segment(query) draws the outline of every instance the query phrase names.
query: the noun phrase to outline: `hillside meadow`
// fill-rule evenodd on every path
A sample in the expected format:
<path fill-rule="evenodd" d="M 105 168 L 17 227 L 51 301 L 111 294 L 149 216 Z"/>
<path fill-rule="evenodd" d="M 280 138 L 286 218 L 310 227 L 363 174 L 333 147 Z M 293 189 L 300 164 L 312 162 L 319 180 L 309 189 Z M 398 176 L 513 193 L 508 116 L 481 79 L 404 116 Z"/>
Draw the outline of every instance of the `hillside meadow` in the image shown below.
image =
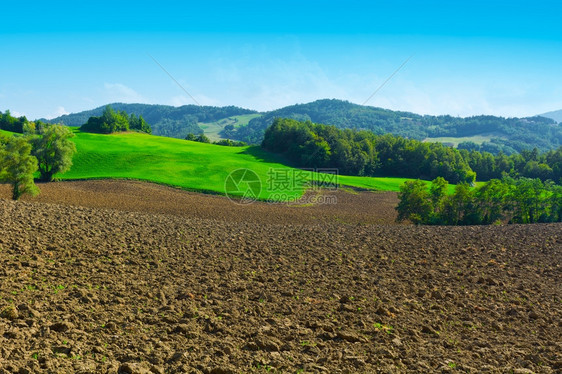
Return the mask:
<path fill-rule="evenodd" d="M 268 199 L 273 194 L 291 199 L 300 197 L 304 191 L 303 183 L 307 180 L 322 180 L 325 176 L 310 172 L 288 167 L 282 158 L 264 151 L 258 147 L 228 147 L 136 133 L 123 133 L 108 135 L 85 133 L 75 129 L 76 137 L 72 139 L 76 144 L 78 151 L 73 160 L 73 166 L 69 172 L 59 176 L 62 180 L 114 178 L 135 179 L 149 181 L 195 191 L 224 194 L 225 190 L 225 181 L 230 173 L 238 169 L 249 169 L 256 173 L 262 184 L 260 199 Z M 377 178 L 338 176 L 338 184 L 353 187 L 385 191 L 398 191 L 399 187 L 406 179 L 400 178 Z M 287 183 L 276 183 L 273 187 L 268 183 L 269 173 L 273 170 L 289 177 L 298 176 Z"/>
<path fill-rule="evenodd" d="M 111 134 L 107 135 L 82 132 L 77 128 L 72 128 L 76 136 L 72 139 L 77 147 L 77 152 L 74 156 L 72 170 L 56 176 L 60 180 L 108 179 L 130 179 L 148 181 L 192 191 L 216 194 L 225 194 L 225 182 L 231 172 L 240 169 L 248 169 L 254 172 L 261 182 L 260 200 L 296 200 L 305 192 L 308 181 L 335 181 L 332 176 L 303 170 L 288 166 L 289 162 L 282 157 L 265 151 L 257 146 L 236 147 L 222 146 L 132 132 Z M 364 177 L 337 175 L 337 183 L 341 186 L 380 191 L 398 191 L 401 184 L 409 179 L 404 178 Z M 13 133 L 0 130 L 0 134 L 13 135 Z M 230 195 L 243 195 L 233 190 Z M 451 192 L 455 187 L 450 185 Z M 278 178 L 286 178 L 284 182 Z M 239 190 L 244 190 L 242 185 Z"/>
<path fill-rule="evenodd" d="M 240 115 L 228 117 L 217 121 L 207 122 L 200 122 L 197 124 L 200 128 L 204 130 L 204 134 L 208 137 L 213 141 L 218 141 L 225 138 L 219 134 L 227 125 L 231 125 L 235 127 L 238 127 L 247 125 L 249 121 L 253 119 L 261 116 L 261 114 L 246 114 L 244 115 Z"/>

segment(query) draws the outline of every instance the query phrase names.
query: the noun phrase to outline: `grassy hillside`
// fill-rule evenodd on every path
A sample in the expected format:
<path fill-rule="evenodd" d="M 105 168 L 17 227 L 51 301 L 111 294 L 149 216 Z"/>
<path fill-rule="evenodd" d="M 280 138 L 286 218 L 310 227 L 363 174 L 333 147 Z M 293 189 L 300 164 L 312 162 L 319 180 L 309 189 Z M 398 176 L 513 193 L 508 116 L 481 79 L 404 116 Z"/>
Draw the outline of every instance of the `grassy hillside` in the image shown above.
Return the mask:
<path fill-rule="evenodd" d="M 62 179 L 127 178 L 156 182 L 190 190 L 221 194 L 225 194 L 225 182 L 230 173 L 237 169 L 249 169 L 255 172 L 261 182 L 260 200 L 275 197 L 293 199 L 302 196 L 304 180 L 313 180 L 324 179 L 324 175 L 303 171 L 285 166 L 282 159 L 264 151 L 257 147 L 227 147 L 136 133 L 106 135 L 83 133 L 76 130 L 75 141 L 78 151 L 73 160 L 74 165 L 70 171 L 58 177 Z M 405 179 L 399 178 L 375 178 L 339 176 L 337 181 L 342 185 L 384 191 L 397 191 Z M 283 176 L 298 179 L 295 183 L 279 183 Z M 275 178 L 267 177 L 272 170 L 280 174 Z"/>
<path fill-rule="evenodd" d="M 259 176 L 266 176 L 269 167 L 282 167 L 281 164 L 260 162 L 252 155 L 245 153 L 246 148 L 218 146 L 176 139 L 133 133 L 102 135 L 77 132 L 74 139 L 78 151 L 74 158 L 72 170 L 61 176 L 62 179 L 117 178 L 130 178 L 156 182 L 193 190 L 218 193 L 224 193 L 225 180 L 231 171 L 241 168 L 253 169 Z"/>
<path fill-rule="evenodd" d="M 272 194 L 280 194 L 290 199 L 301 196 L 303 192 L 303 180 L 292 183 L 280 183 L 279 177 L 302 177 L 306 180 L 321 178 L 318 174 L 287 167 L 282 163 L 283 160 L 262 150 L 258 147 L 227 147 L 136 133 L 127 133 L 107 135 L 84 133 L 77 130 L 75 140 L 78 151 L 74 158 L 72 170 L 59 177 L 63 179 L 127 178 L 151 181 L 191 190 L 224 194 L 226 181 L 229 173 L 237 169 L 249 169 L 255 172 L 260 179 L 262 187 L 259 197 L 266 200 Z M 398 178 L 371 178 L 339 176 L 339 184 L 370 189 L 396 191 L 405 179 Z M 276 170 L 279 174 L 276 180 L 269 178 L 267 173 Z M 269 185 L 273 180 L 277 181 L 273 187 Z"/>
<path fill-rule="evenodd" d="M 465 142 L 472 142 L 476 144 L 481 145 L 486 142 L 490 142 L 494 138 L 502 138 L 500 134 L 482 134 L 480 135 L 471 136 L 463 137 L 429 137 L 422 140 L 425 142 L 437 142 L 447 144 L 451 144 L 456 148 L 460 143 Z"/>
<path fill-rule="evenodd" d="M 228 125 L 231 125 L 235 127 L 243 126 L 247 125 L 249 121 L 253 119 L 261 116 L 261 114 L 247 114 L 245 115 L 240 115 L 228 117 L 217 121 L 209 122 L 199 122 L 198 125 L 203 131 L 206 136 L 212 141 L 217 141 L 225 138 L 219 133 Z"/>
<path fill-rule="evenodd" d="M 238 169 L 248 169 L 255 172 L 261 183 L 260 199 L 295 199 L 303 195 L 307 181 L 331 180 L 331 176 L 297 169 L 286 166 L 286 160 L 254 146 L 246 147 L 229 147 L 149 135 L 141 133 L 121 133 L 108 135 L 84 133 L 75 128 L 76 135 L 73 139 L 77 147 L 77 153 L 73 159 L 73 165 L 70 171 L 56 177 L 62 180 L 97 179 L 113 178 L 142 180 L 169 185 L 188 190 L 210 193 L 225 194 L 225 183 L 230 173 Z M 398 191 L 401 184 L 408 179 L 347 176 L 339 175 L 336 180 L 339 185 L 381 191 Z M 0 130 L 0 134 L 13 135 L 13 133 Z M 243 195 L 231 190 L 232 195 Z M 271 178 L 272 173 L 277 176 Z M 244 190 L 243 183 L 240 190 Z"/>

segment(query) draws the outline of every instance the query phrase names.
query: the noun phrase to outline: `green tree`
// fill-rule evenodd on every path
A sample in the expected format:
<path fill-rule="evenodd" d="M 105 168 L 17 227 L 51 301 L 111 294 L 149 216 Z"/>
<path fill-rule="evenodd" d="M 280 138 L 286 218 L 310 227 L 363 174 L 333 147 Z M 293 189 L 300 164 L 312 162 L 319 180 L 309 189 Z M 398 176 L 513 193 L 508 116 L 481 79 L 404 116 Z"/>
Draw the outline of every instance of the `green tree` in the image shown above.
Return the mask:
<path fill-rule="evenodd" d="M 478 189 L 475 194 L 479 210 L 481 223 L 486 224 L 490 224 L 505 219 L 504 214 L 513 208 L 508 204 L 506 199 L 510 194 L 510 186 L 509 184 L 497 179 L 493 179 L 488 182 Z"/>
<path fill-rule="evenodd" d="M 6 110 L 4 114 L 0 111 L 0 129 L 13 132 L 22 133 L 24 132 L 24 127 L 28 122 L 25 116 L 20 117 L 18 118 L 12 117 L 10 111 Z"/>
<path fill-rule="evenodd" d="M 196 141 L 204 143 L 209 143 L 211 142 L 209 138 L 205 135 L 204 134 L 200 134 L 196 139 Z"/>
<path fill-rule="evenodd" d="M 14 136 L 3 140 L 0 144 L 0 181 L 12 184 L 12 200 L 18 200 L 24 194 L 36 195 L 39 191 L 34 183 L 33 174 L 37 169 L 37 159 L 31 155 L 31 146 L 25 137 L 18 137 Z"/>
<path fill-rule="evenodd" d="M 441 220 L 441 213 L 443 210 L 444 204 L 448 195 L 448 183 L 443 177 L 438 177 L 433 180 L 430 189 L 430 197 L 432 202 L 433 210 L 433 217 L 432 219 L 433 223 L 439 223 Z"/>
<path fill-rule="evenodd" d="M 220 140 L 213 143 L 213 144 L 217 145 L 226 146 L 240 147 L 248 145 L 246 143 L 238 141 L 233 141 L 230 139 L 222 139 Z"/>
<path fill-rule="evenodd" d="M 562 186 L 558 185 L 550 184 L 550 189 L 551 193 L 550 200 L 550 222 L 562 222 Z"/>
<path fill-rule="evenodd" d="M 419 224 L 428 223 L 431 214 L 433 210 L 430 194 L 425 183 L 419 180 L 407 181 L 402 185 L 400 187 L 400 192 L 397 194 L 400 201 L 396 209 L 398 213 L 397 221 L 400 222 L 405 220 L 409 220 L 415 224 Z"/>
<path fill-rule="evenodd" d="M 152 130 L 150 126 L 141 115 L 137 117 L 134 113 L 130 115 L 129 120 L 129 128 L 132 130 L 143 132 L 150 134 L 152 134 Z"/>
<path fill-rule="evenodd" d="M 445 224 L 454 225 L 473 224 L 478 223 L 476 218 L 477 212 L 473 203 L 473 194 L 470 185 L 466 183 L 460 183 L 456 185 L 454 194 L 448 198 L 444 205 L 442 217 Z"/>
<path fill-rule="evenodd" d="M 537 161 L 529 161 L 525 166 L 522 173 L 525 177 L 530 178 L 538 178 L 544 181 L 545 180 L 552 179 L 553 173 L 552 168 L 548 165 L 544 163 L 540 163 Z"/>
<path fill-rule="evenodd" d="M 52 181 L 56 173 L 63 173 L 69 170 L 72 165 L 72 158 L 76 151 L 76 145 L 69 139 L 75 136 L 68 127 L 61 125 L 48 125 L 38 128 L 38 134 L 30 139 L 32 147 L 32 155 L 37 158 L 40 175 L 40 179 L 47 182 Z"/>
<path fill-rule="evenodd" d="M 210 139 L 203 133 L 196 135 L 192 133 L 189 133 L 185 138 L 186 140 L 199 142 L 204 143 L 211 143 Z"/>
<path fill-rule="evenodd" d="M 88 119 L 87 123 L 81 126 L 81 131 L 99 133 L 112 133 L 122 131 L 129 131 L 129 116 L 123 111 L 116 111 L 109 105 L 105 107 L 105 108 L 101 116 L 97 117 L 93 116 Z"/>
<path fill-rule="evenodd" d="M 544 213 L 544 208 L 546 197 L 544 190 L 544 186 L 540 179 L 519 178 L 515 183 L 515 188 L 510 196 L 513 200 L 514 210 L 514 214 L 513 221 L 517 223 L 534 223 L 538 221 L 540 216 Z"/>
<path fill-rule="evenodd" d="M 311 166 L 316 168 L 325 166 L 328 161 L 329 161 L 331 153 L 329 144 L 324 140 L 315 136 L 315 139 L 310 140 L 305 143 L 301 148 L 301 159 L 304 165 Z"/>

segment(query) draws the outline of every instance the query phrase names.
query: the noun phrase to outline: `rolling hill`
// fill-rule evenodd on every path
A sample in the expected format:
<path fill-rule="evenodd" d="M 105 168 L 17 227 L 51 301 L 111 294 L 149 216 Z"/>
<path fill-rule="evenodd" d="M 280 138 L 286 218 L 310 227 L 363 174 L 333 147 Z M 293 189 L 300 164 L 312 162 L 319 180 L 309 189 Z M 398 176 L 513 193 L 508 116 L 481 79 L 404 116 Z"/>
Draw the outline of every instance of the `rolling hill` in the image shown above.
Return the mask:
<path fill-rule="evenodd" d="M 252 171 L 260 184 L 260 191 L 257 197 L 263 200 L 293 200 L 299 198 L 307 188 L 307 182 L 322 180 L 331 176 L 288 167 L 283 158 L 267 152 L 256 146 L 246 147 L 229 147 L 149 135 L 141 133 L 120 133 L 107 135 L 84 133 L 76 129 L 76 135 L 73 139 L 78 151 L 74 157 L 71 170 L 57 177 L 63 180 L 88 179 L 103 179 L 107 178 L 144 180 L 177 187 L 188 190 L 217 194 L 224 194 L 229 174 L 236 170 L 247 169 Z M 408 179 L 400 178 L 378 178 L 338 176 L 337 182 L 342 185 L 375 190 L 398 191 L 401 184 Z M 275 183 L 275 177 L 271 177 L 272 172 L 280 176 L 297 177 L 292 183 Z M 241 186 L 239 190 L 230 190 L 228 195 L 241 196 L 246 191 Z M 240 180 L 243 185 L 246 181 L 250 186 L 252 181 Z"/>
<path fill-rule="evenodd" d="M 510 154 L 526 149 L 538 148 L 541 152 L 555 149 L 562 145 L 562 124 L 556 123 L 553 119 L 541 116 L 525 118 L 506 118 L 493 116 L 453 117 L 448 115 L 438 116 L 422 115 L 354 104 L 346 101 L 324 99 L 305 104 L 298 104 L 263 113 L 231 106 L 221 108 L 190 105 L 179 107 L 160 105 L 111 103 L 114 109 L 142 115 L 152 127 L 154 135 L 183 138 L 189 133 L 199 134 L 203 132 L 213 140 L 226 138 L 244 141 L 250 144 L 259 144 L 262 140 L 265 129 L 278 117 L 306 120 L 338 127 L 369 130 L 377 134 L 389 133 L 413 139 L 429 141 L 437 141 L 467 149 Z M 103 106 L 92 110 L 63 116 L 50 120 L 51 123 L 61 123 L 71 126 L 79 126 L 87 121 L 90 116 L 102 114 Z"/>
<path fill-rule="evenodd" d="M 112 108 L 119 111 L 124 111 L 130 114 L 142 115 L 151 126 L 154 134 L 157 135 L 183 139 L 188 133 L 199 134 L 204 132 L 202 127 L 209 126 L 213 126 L 217 122 L 227 120 L 228 124 L 232 123 L 238 126 L 245 124 L 258 113 L 252 110 L 245 109 L 233 106 L 221 107 L 187 105 L 178 107 L 162 105 L 111 103 Z M 106 106 L 102 106 L 91 110 L 65 115 L 49 120 L 42 119 L 43 121 L 51 123 L 61 123 L 68 126 L 80 126 L 87 122 L 88 118 L 92 116 L 100 116 Z"/>
<path fill-rule="evenodd" d="M 309 120 L 315 123 L 333 125 L 339 128 L 349 128 L 370 130 L 377 134 L 388 133 L 414 139 L 458 144 L 464 141 L 463 148 L 473 148 L 494 153 L 503 152 L 509 154 L 526 149 L 537 148 L 542 151 L 555 149 L 562 144 L 562 126 L 551 119 L 543 117 L 517 118 L 507 118 L 492 116 L 478 116 L 463 118 L 446 115 L 442 116 L 419 115 L 414 113 L 394 111 L 375 107 L 363 106 L 340 100 L 320 100 L 310 103 L 290 106 L 266 113 L 262 116 L 251 120 L 248 125 L 237 128 L 229 136 L 253 144 L 261 142 L 265 130 L 276 117 L 290 118 L 298 120 Z M 450 138 L 443 141 L 443 137 Z"/>
<path fill-rule="evenodd" d="M 558 123 L 562 123 L 562 110 L 556 110 L 558 111 L 553 111 L 545 113 L 541 115 L 543 117 L 550 118 L 558 122 Z"/>

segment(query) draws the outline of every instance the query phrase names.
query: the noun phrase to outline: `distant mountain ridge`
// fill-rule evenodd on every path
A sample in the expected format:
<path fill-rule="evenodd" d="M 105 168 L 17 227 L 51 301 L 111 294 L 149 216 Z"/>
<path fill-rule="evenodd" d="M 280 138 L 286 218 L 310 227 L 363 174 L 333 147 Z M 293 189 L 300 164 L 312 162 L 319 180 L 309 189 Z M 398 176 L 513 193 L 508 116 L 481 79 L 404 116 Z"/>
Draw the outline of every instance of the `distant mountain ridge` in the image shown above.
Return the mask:
<path fill-rule="evenodd" d="M 432 116 L 359 105 L 345 101 L 325 99 L 305 104 L 299 104 L 286 107 L 266 113 L 262 116 L 251 120 L 248 125 L 229 132 L 229 137 L 251 143 L 261 143 L 265 130 L 276 117 L 289 118 L 299 120 L 309 120 L 315 123 L 333 125 L 339 128 L 353 128 L 359 130 L 368 130 L 378 134 L 389 133 L 413 139 L 439 141 L 431 139 L 447 137 L 460 139 L 459 148 L 482 150 L 494 153 L 503 152 L 509 154 L 536 147 L 542 151 L 555 149 L 562 145 L 562 126 L 551 119 L 538 116 L 526 118 L 507 118 L 485 115 L 461 118 L 448 115 Z"/>
<path fill-rule="evenodd" d="M 151 126 L 155 135 L 183 138 L 189 133 L 199 134 L 204 132 L 204 124 L 214 122 L 214 128 L 224 128 L 219 133 L 221 137 L 244 141 L 251 144 L 261 144 L 265 130 L 272 122 L 274 118 L 281 117 L 332 125 L 343 129 L 348 128 L 371 131 L 377 134 L 389 133 L 413 139 L 448 142 L 440 138 L 455 139 L 459 148 L 480 150 L 495 153 L 503 152 L 509 154 L 523 150 L 537 148 L 541 151 L 556 149 L 562 145 L 562 125 L 550 118 L 539 116 L 524 118 L 507 118 L 485 115 L 462 118 L 448 115 L 432 116 L 359 105 L 337 99 L 322 99 L 310 103 L 293 105 L 263 113 L 246 123 L 227 121 L 223 119 L 250 114 L 260 114 L 256 111 L 233 106 L 219 107 L 188 105 L 177 107 L 163 105 L 111 103 L 114 109 L 142 115 Z M 92 110 L 62 116 L 48 121 L 52 123 L 61 123 L 71 126 L 81 126 L 91 115 L 100 115 L 104 107 L 100 107 Z"/>
<path fill-rule="evenodd" d="M 558 111 L 553 111 L 542 114 L 540 116 L 553 119 L 554 120 L 559 123 L 562 123 L 562 110 L 556 110 Z"/>
<path fill-rule="evenodd" d="M 177 107 L 165 105 L 113 103 L 109 105 L 115 110 L 140 115 L 151 125 L 154 136 L 155 135 L 165 136 L 179 138 L 184 138 L 188 133 L 199 134 L 203 133 L 203 129 L 200 128 L 198 124 L 202 122 L 211 122 L 234 116 L 258 113 L 256 111 L 232 106 L 222 107 L 187 105 Z M 65 115 L 49 120 L 41 119 L 49 123 L 61 123 L 68 126 L 81 126 L 92 116 L 100 116 L 106 106 L 102 106 L 94 109 Z"/>

